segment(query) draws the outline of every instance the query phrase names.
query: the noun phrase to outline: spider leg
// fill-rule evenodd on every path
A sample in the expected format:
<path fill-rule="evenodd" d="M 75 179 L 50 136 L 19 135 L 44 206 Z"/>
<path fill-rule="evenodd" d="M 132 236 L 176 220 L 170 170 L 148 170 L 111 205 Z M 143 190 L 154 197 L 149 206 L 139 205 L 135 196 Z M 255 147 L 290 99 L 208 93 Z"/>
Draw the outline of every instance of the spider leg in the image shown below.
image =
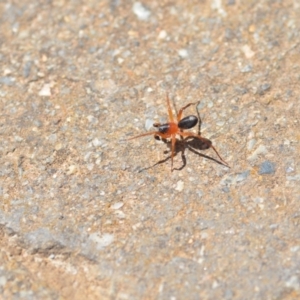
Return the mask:
<path fill-rule="evenodd" d="M 201 135 L 201 131 L 202 121 L 198 108 L 197 110 L 197 106 L 196 108 L 197 114 L 199 122 L 198 125 L 198 135 L 202 136 Z M 200 102 L 201 101 L 197 102 L 200 103 Z"/>
<path fill-rule="evenodd" d="M 154 135 L 158 135 L 162 137 L 164 136 L 159 132 L 155 131 L 150 131 L 152 132 L 149 132 L 136 136 L 130 138 L 127 140 L 130 140 L 141 137 L 156 134 Z"/>
<path fill-rule="evenodd" d="M 219 154 L 215 147 L 211 144 L 210 146 L 215 152 L 218 156 L 222 162 L 226 164 L 226 166 L 230 168 L 227 162 L 224 160 L 222 158 Z"/>
<path fill-rule="evenodd" d="M 178 114 L 177 117 L 177 121 L 179 122 L 181 120 L 183 111 L 190 106 L 195 104 L 199 103 L 199 101 L 197 102 L 190 103 L 180 109 Z"/>
<path fill-rule="evenodd" d="M 168 93 L 166 93 L 167 105 L 169 117 L 170 122 L 174 122 L 174 119 L 171 107 L 169 98 Z"/>
<path fill-rule="evenodd" d="M 173 160 L 175 147 L 176 139 L 176 135 L 174 134 L 172 134 L 171 147 L 171 171 L 173 171 Z"/>
<path fill-rule="evenodd" d="M 225 165 L 229 167 L 228 163 L 224 160 L 222 158 L 219 154 L 215 147 L 213 146 L 211 141 L 205 138 L 201 137 L 201 136 L 194 133 L 188 132 L 180 132 L 179 134 L 182 136 L 189 137 L 193 137 L 198 139 L 202 142 L 207 146 L 207 150 L 208 148 L 212 148 L 215 152 L 219 158 Z"/>

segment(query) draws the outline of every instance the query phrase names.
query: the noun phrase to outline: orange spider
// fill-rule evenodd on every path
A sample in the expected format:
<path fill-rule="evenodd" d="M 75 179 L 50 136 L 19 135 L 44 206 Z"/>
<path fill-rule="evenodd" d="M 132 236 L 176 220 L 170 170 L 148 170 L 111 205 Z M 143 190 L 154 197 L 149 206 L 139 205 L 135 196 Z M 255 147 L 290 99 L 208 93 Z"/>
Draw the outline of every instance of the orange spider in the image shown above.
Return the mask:
<path fill-rule="evenodd" d="M 183 130 L 190 129 L 195 126 L 198 122 L 198 118 L 196 116 L 192 115 L 182 118 L 182 114 L 185 109 L 192 105 L 199 103 L 200 102 L 196 102 L 190 103 L 180 109 L 177 115 L 177 123 L 174 119 L 170 104 L 168 94 L 166 95 L 169 120 L 169 122 L 164 124 L 154 123 L 153 126 L 158 128 L 158 131 L 153 131 L 142 134 L 128 139 L 129 140 L 145 136 L 151 135 L 153 134 L 155 138 L 160 137 L 163 139 L 171 138 L 171 171 L 173 171 L 173 162 L 174 152 L 176 140 L 176 134 L 180 135 L 182 138 L 187 137 L 192 137 L 197 139 L 201 141 L 204 146 L 201 150 L 212 148 L 224 164 L 229 167 L 229 166 L 221 157 L 215 148 L 210 140 L 205 138 L 200 135 L 190 132 L 183 132 Z"/>

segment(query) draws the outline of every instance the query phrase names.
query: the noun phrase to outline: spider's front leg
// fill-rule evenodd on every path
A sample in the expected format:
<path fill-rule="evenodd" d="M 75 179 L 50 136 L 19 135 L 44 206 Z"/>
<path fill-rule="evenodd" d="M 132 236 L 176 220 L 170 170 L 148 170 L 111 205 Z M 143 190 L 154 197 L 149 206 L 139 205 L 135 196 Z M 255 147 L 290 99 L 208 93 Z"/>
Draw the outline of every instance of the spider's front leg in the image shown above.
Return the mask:
<path fill-rule="evenodd" d="M 198 101 L 196 102 L 190 103 L 180 109 L 177 116 L 177 122 L 181 122 L 180 121 L 182 117 L 182 114 L 185 109 L 192 105 L 198 104 L 200 101 Z"/>

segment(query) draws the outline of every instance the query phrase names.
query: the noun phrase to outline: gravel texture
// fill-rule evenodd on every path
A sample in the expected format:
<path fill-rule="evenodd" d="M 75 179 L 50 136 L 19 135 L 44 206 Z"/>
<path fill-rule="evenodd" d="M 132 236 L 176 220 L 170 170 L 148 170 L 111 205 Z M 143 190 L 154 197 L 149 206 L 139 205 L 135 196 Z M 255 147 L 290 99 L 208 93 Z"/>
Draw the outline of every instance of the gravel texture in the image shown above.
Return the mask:
<path fill-rule="evenodd" d="M 252 1 L 223 0 L 201 1 L 62 1 L 24 1 L 0 2 L 0 136 L 0 232 L 1 240 L 0 294 L 5 299 L 300 299 L 300 17 L 300 2 L 296 0 Z M 152 123 L 167 122 L 166 91 L 177 109 L 191 102 L 200 101 L 197 107 L 202 119 L 201 134 L 212 141 L 216 149 L 231 168 L 223 166 L 213 149 L 203 150 L 204 145 L 192 139 L 176 144 L 174 163 L 175 170 L 171 172 L 170 143 L 148 136 L 128 141 L 130 137 L 153 130 Z M 190 106 L 184 114 L 196 114 L 196 106 Z"/>

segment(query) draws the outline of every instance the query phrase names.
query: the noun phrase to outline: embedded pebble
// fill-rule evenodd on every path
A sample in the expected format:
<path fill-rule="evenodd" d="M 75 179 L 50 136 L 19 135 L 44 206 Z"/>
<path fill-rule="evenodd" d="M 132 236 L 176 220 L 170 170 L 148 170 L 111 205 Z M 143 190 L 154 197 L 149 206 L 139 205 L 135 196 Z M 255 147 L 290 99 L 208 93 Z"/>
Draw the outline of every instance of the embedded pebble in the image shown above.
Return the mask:
<path fill-rule="evenodd" d="M 258 156 L 258 155 L 262 154 L 266 154 L 267 152 L 267 150 L 265 146 L 261 144 L 262 145 L 259 145 L 253 153 L 249 156 L 248 157 L 247 159 L 249 160 L 253 160 L 257 158 Z"/>
<path fill-rule="evenodd" d="M 94 147 L 98 147 L 102 145 L 104 143 L 102 141 L 97 138 L 94 138 L 92 142 L 92 143 Z"/>
<path fill-rule="evenodd" d="M 167 32 L 165 30 L 161 30 L 159 33 L 158 38 L 161 39 L 165 39 L 167 36 Z"/>
<path fill-rule="evenodd" d="M 249 59 L 250 58 L 252 58 L 255 54 L 251 49 L 249 45 L 245 45 L 242 47 L 242 51 L 244 52 L 245 57 Z"/>
<path fill-rule="evenodd" d="M 275 164 L 269 161 L 266 161 L 262 163 L 260 167 L 259 174 L 273 174 L 275 171 Z"/>
<path fill-rule="evenodd" d="M 30 73 L 32 65 L 32 61 L 27 61 L 24 66 L 23 69 L 23 75 L 26 79 L 30 74 Z"/>
<path fill-rule="evenodd" d="M 152 119 L 146 119 L 145 124 L 145 128 L 147 131 L 152 127 L 154 122 L 153 121 Z"/>
<path fill-rule="evenodd" d="M 220 0 L 214 0 L 212 1 L 211 2 L 211 8 L 217 11 L 220 15 L 224 16 L 228 15 L 227 14 L 222 5 L 222 1 Z"/>
<path fill-rule="evenodd" d="M 62 143 L 57 143 L 54 148 L 55 148 L 56 152 L 57 151 L 61 149 L 62 149 Z"/>
<path fill-rule="evenodd" d="M 94 164 L 92 163 L 88 163 L 90 164 L 86 164 L 88 165 L 86 166 L 89 171 L 92 171 L 94 167 Z"/>
<path fill-rule="evenodd" d="M 206 103 L 206 99 L 201 99 L 203 100 L 200 100 L 199 104 L 197 106 L 197 110 L 199 110 L 199 111 L 203 109 L 205 107 Z"/>
<path fill-rule="evenodd" d="M 251 65 L 247 65 L 243 67 L 242 66 L 241 71 L 243 73 L 247 73 L 252 71 L 252 66 Z"/>
<path fill-rule="evenodd" d="M 23 138 L 17 135 L 14 137 L 14 138 L 16 142 L 20 142 L 23 141 Z"/>
<path fill-rule="evenodd" d="M 99 250 L 108 246 L 112 243 L 114 239 L 114 235 L 106 233 L 105 233 L 101 236 L 97 233 L 93 233 L 89 235 L 89 240 L 93 241 L 96 245 L 97 243 L 97 249 Z"/>
<path fill-rule="evenodd" d="M 8 86 L 12 86 L 15 82 L 15 78 L 6 76 L 2 77 L 0 79 L 0 84 L 3 84 Z"/>
<path fill-rule="evenodd" d="M 7 282 L 7 280 L 5 276 L 1 276 L 0 279 L 0 286 L 5 286 Z"/>
<path fill-rule="evenodd" d="M 209 101 L 207 104 L 208 108 L 212 108 L 214 105 L 212 101 Z"/>
<path fill-rule="evenodd" d="M 178 52 L 178 53 L 181 58 L 185 58 L 188 57 L 188 51 L 185 49 L 180 49 Z"/>
<path fill-rule="evenodd" d="M 175 190 L 180 191 L 182 191 L 184 187 L 184 182 L 181 180 L 179 180 L 176 185 Z"/>
<path fill-rule="evenodd" d="M 120 210 L 116 210 L 115 213 L 116 216 L 120 219 L 124 219 L 125 217 L 125 216 L 124 212 Z"/>
<path fill-rule="evenodd" d="M 269 89 L 270 91 L 271 85 L 272 84 L 266 83 L 264 85 L 263 83 L 260 87 L 259 85 L 258 91 L 259 95 L 264 95 L 266 91 L 267 92 Z"/>
<path fill-rule="evenodd" d="M 44 84 L 44 85 L 40 91 L 39 91 L 38 95 L 41 96 L 51 96 L 51 93 L 50 84 Z"/>
<path fill-rule="evenodd" d="M 87 116 L 88 121 L 93 124 L 97 124 L 98 123 L 98 119 L 91 115 Z"/>
<path fill-rule="evenodd" d="M 248 177 L 250 173 L 250 171 L 248 170 L 244 172 L 238 174 L 236 178 L 236 182 L 240 182 L 248 178 Z"/>
<path fill-rule="evenodd" d="M 287 176 L 287 180 L 290 181 L 300 181 L 300 174 L 298 174 L 294 176 Z"/>
<path fill-rule="evenodd" d="M 151 13 L 143 4 L 139 2 L 135 2 L 132 9 L 134 13 L 138 18 L 139 20 L 146 21 L 148 20 L 151 14 Z"/>
<path fill-rule="evenodd" d="M 290 173 L 294 171 L 294 168 L 291 166 L 287 166 L 286 169 L 286 173 Z"/>
<path fill-rule="evenodd" d="M 294 275 L 292 276 L 285 282 L 285 286 L 289 288 L 291 288 L 295 290 L 300 290 L 300 282 L 297 275 Z"/>
<path fill-rule="evenodd" d="M 116 210 L 121 208 L 124 204 L 123 202 L 117 202 L 112 205 L 111 206 L 112 209 L 116 209 Z"/>
<path fill-rule="evenodd" d="M 50 134 L 48 137 L 49 142 L 54 143 L 57 141 L 57 134 L 53 133 L 54 134 Z"/>
<path fill-rule="evenodd" d="M 247 150 L 250 151 L 252 150 L 256 143 L 256 139 L 252 139 L 248 141 L 247 146 Z"/>
<path fill-rule="evenodd" d="M 67 172 L 66 173 L 67 175 L 71 175 L 75 173 L 77 169 L 77 166 L 75 165 L 70 165 Z"/>
<path fill-rule="evenodd" d="M 260 197 L 257 197 L 252 200 L 257 204 L 262 204 L 264 202 L 264 198 Z"/>

